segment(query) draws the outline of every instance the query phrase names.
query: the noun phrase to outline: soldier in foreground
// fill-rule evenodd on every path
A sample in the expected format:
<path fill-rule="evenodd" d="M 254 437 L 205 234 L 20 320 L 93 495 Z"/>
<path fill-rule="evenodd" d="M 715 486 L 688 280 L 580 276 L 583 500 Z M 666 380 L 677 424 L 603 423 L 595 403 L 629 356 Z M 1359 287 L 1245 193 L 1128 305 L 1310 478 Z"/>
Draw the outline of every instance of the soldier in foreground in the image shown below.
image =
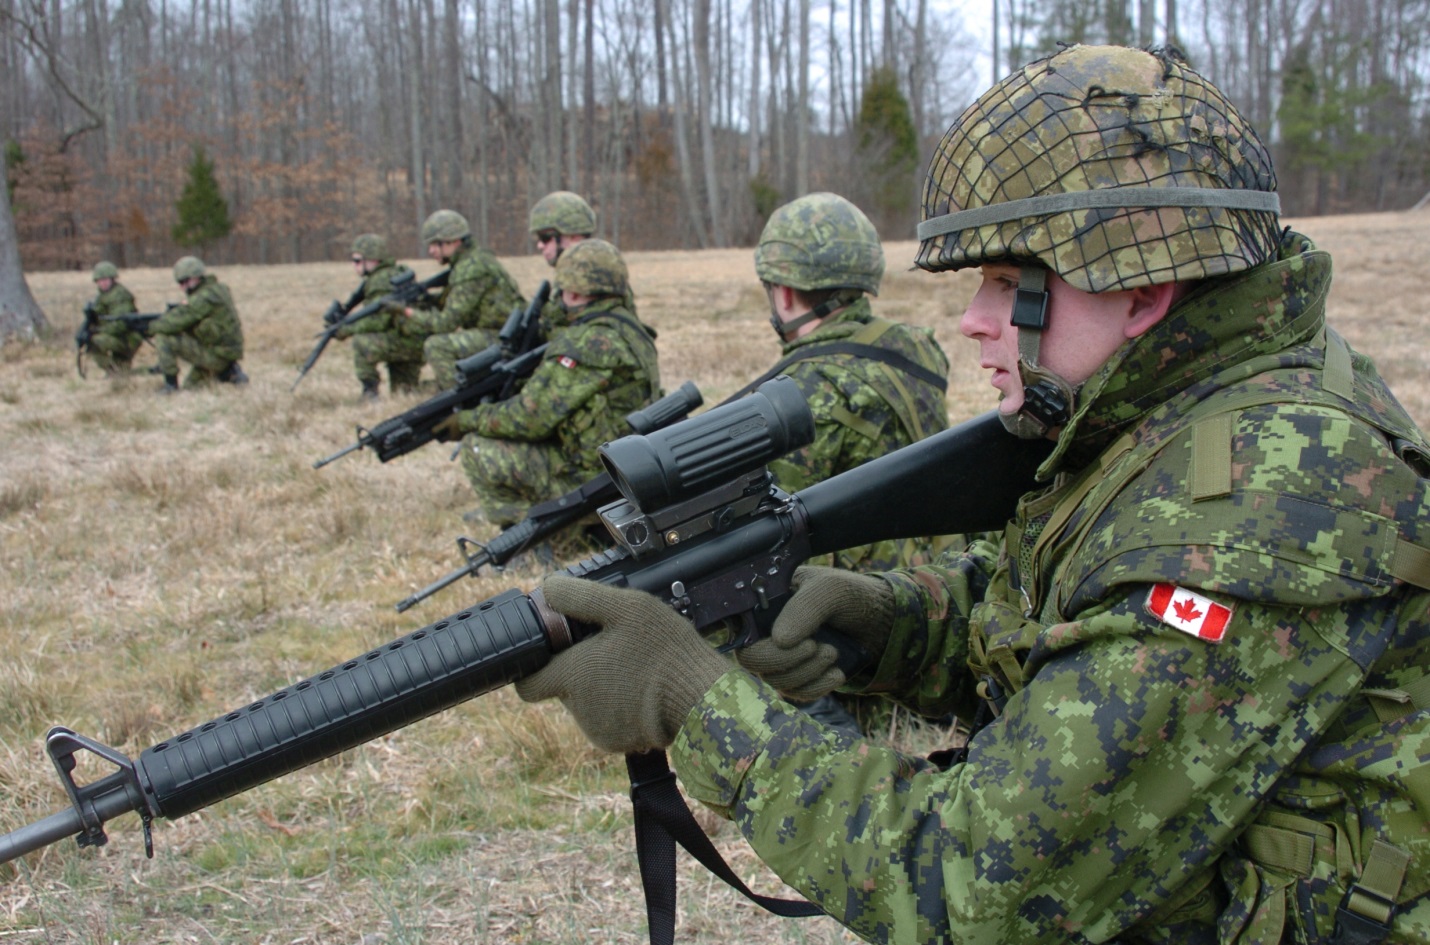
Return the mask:
<path fill-rule="evenodd" d="M 185 303 L 172 307 L 150 327 L 158 354 L 158 367 L 165 380 L 160 393 L 173 393 L 179 390 L 179 361 L 187 362 L 192 366 L 184 382 L 185 389 L 217 382 L 246 386 L 248 378 L 239 363 L 244 354 L 244 341 L 241 323 L 229 289 L 207 270 L 203 262 L 195 256 L 184 256 L 175 262 L 173 276 L 187 295 Z"/>
<path fill-rule="evenodd" d="M 434 308 L 407 309 L 408 322 L 402 330 L 409 335 L 423 338 L 424 358 L 432 367 L 440 387 L 446 390 L 456 385 L 455 365 L 458 360 L 485 349 L 494 342 L 512 309 L 523 307 L 525 303 L 514 280 L 490 251 L 474 245 L 468 221 L 461 214 L 448 208 L 431 213 L 421 228 L 421 236 L 430 257 L 451 268 L 450 277 Z"/>
<path fill-rule="evenodd" d="M 506 528 L 520 521 L 532 505 L 570 491 L 603 471 L 596 448 L 628 432 L 622 418 L 660 396 L 660 381 L 654 330 L 640 322 L 623 304 L 630 290 L 627 268 L 617 249 L 605 240 L 589 239 L 564 252 L 556 264 L 552 287 L 560 293 L 564 324 L 553 334 L 543 360 L 516 396 L 455 414 L 441 427 L 443 439 L 462 439 L 462 465 L 479 499 L 481 511 L 489 523 Z"/>
<path fill-rule="evenodd" d="M 362 387 L 362 398 L 375 401 L 379 395 L 380 380 L 379 365 L 386 363 L 391 392 L 410 392 L 416 390 L 423 363 L 423 337 L 412 333 L 409 323 L 399 312 L 379 311 L 339 330 L 335 337 L 339 339 L 353 337 L 353 358 L 356 375 Z M 368 233 L 357 236 L 352 246 L 351 256 L 361 278 L 361 304 L 371 303 L 390 294 L 392 277 L 408 271 L 389 252 L 385 241 L 379 234 Z"/>
<path fill-rule="evenodd" d="M 1009 75 L 953 123 L 927 170 L 917 266 L 934 272 L 980 267 L 984 283 L 960 320 L 1001 398 L 999 413 L 1015 435 L 1054 440 L 1041 491 L 1025 496 L 999 542 L 977 542 L 939 566 L 870 574 L 807 568 L 768 640 L 751 647 L 764 678 L 730 665 L 661 600 L 559 575 L 542 585 L 548 605 L 604 628 L 517 685 L 524 699 L 561 698 L 597 746 L 623 752 L 669 747 L 685 793 L 735 821 L 760 857 L 784 879 L 866 940 L 900 942 L 1412 942 L 1430 938 L 1430 695 L 1430 592 L 1429 445 L 1368 362 L 1325 324 L 1330 258 L 1280 222 L 1273 165 L 1258 135 L 1219 91 L 1170 52 L 1075 46 Z M 807 697 L 833 687 L 888 695 L 928 715 L 954 710 L 975 728 L 966 748 L 923 760 L 853 741 L 792 710 L 779 692 Z M 832 666 L 833 649 L 810 638 L 826 624 L 874 655 L 851 679 Z"/>
<path fill-rule="evenodd" d="M 119 282 L 119 271 L 112 262 L 100 261 L 93 269 L 92 278 L 99 292 L 86 309 L 86 314 L 93 313 L 93 323 L 88 340 L 88 352 L 96 364 L 109 376 L 127 374 L 131 368 L 133 358 L 143 343 L 143 335 L 118 321 L 105 321 L 106 316 L 137 313 L 133 294 Z"/>

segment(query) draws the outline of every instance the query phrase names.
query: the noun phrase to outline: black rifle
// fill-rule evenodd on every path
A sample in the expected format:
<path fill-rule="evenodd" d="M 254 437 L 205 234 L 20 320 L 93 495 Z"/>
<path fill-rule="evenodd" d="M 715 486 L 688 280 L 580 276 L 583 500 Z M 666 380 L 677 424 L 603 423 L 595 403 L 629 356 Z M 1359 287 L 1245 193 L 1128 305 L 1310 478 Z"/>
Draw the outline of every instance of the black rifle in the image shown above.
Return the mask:
<path fill-rule="evenodd" d="M 532 507 L 522 521 L 505 530 L 486 543 L 479 543 L 465 537 L 457 538 L 458 551 L 466 560 L 466 564 L 396 604 L 396 612 L 403 612 L 466 576 L 474 576 L 486 565 L 499 568 L 535 544 L 557 533 L 621 496 L 609 473 L 603 472 L 570 492 Z M 685 418 L 704 401 L 696 385 L 688 380 L 677 390 L 645 408 L 628 414 L 624 419 L 636 434 L 647 434 L 666 427 Z"/>
<path fill-rule="evenodd" d="M 499 335 L 499 340 L 480 352 L 456 363 L 458 384 L 401 414 L 383 421 L 369 430 L 359 426 L 355 443 L 314 463 L 313 468 L 320 468 L 344 456 L 365 448 L 374 451 L 381 463 L 405 455 L 436 439 L 434 428 L 455 413 L 483 403 L 506 399 L 515 391 L 519 382 L 530 375 L 540 363 L 547 346 L 541 342 L 540 313 L 549 292 L 549 285 L 545 281 L 526 308 L 513 310 Z"/>
<path fill-rule="evenodd" d="M 90 349 L 94 332 L 98 327 L 99 315 L 92 301 L 86 303 L 83 309 L 84 320 L 74 336 L 76 347 L 76 366 L 77 372 L 82 379 L 86 379 L 86 373 L 83 364 L 83 357 Z"/>
<path fill-rule="evenodd" d="M 154 322 L 163 317 L 163 313 L 128 313 L 124 314 L 108 315 L 100 317 L 101 322 L 115 322 L 122 323 L 126 329 L 135 332 L 147 338 L 151 333 L 151 327 Z M 167 308 L 173 308 L 177 306 L 171 303 Z"/>
<path fill-rule="evenodd" d="M 652 592 L 704 629 L 733 618 L 741 625 L 737 644 L 747 643 L 767 628 L 788 597 L 795 566 L 812 556 L 889 539 L 981 531 L 1003 527 L 1051 444 L 1014 439 L 992 412 L 790 495 L 775 487 L 764 463 L 813 439 L 813 419 L 795 382 L 778 377 L 752 395 L 647 436 L 630 435 L 601 447 L 602 459 L 624 497 L 600 511 L 618 546 L 565 569 L 573 576 Z M 70 836 L 86 847 L 107 843 L 104 822 L 132 810 L 143 820 L 146 850 L 152 856 L 151 820 L 186 815 L 534 673 L 560 651 L 595 631 L 552 612 L 539 593 L 511 589 L 153 746 L 135 760 L 63 727 L 51 728 L 45 744 L 73 807 L 0 837 L 0 863 Z M 115 765 L 116 771 L 85 785 L 74 782 L 75 755 L 84 749 Z"/>
<path fill-rule="evenodd" d="M 446 269 L 421 282 L 415 281 L 415 274 L 409 270 L 398 273 L 390 280 L 391 291 L 382 297 L 355 310 L 352 309 L 361 299 L 361 286 L 345 305 L 334 300 L 322 317 L 326 328 L 315 336 L 318 340 L 302 365 L 290 391 L 294 390 L 320 357 L 328 344 L 342 328 L 352 325 L 388 307 L 407 307 L 427 294 L 429 290 L 444 287 L 448 281 L 451 269 Z"/>

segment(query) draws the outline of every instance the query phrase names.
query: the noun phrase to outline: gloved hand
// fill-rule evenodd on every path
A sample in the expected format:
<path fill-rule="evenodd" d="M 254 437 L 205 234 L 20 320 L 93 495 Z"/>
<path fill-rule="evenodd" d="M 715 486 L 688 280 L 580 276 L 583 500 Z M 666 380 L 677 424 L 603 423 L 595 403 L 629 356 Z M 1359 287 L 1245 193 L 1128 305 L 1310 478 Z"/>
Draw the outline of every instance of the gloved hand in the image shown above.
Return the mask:
<path fill-rule="evenodd" d="M 545 668 L 515 684 L 519 697 L 529 702 L 559 697 L 593 745 L 609 752 L 631 753 L 669 746 L 694 705 L 717 680 L 734 666 L 700 637 L 691 623 L 654 597 L 636 590 L 616 588 L 556 573 L 545 580 L 540 588 L 551 608 L 576 620 L 603 626 L 602 631 L 555 655 Z"/>
<path fill-rule="evenodd" d="M 774 622 L 770 638 L 735 652 L 739 663 L 793 701 L 809 702 L 832 691 L 847 682 L 845 675 L 835 664 L 839 652 L 831 645 L 814 641 L 813 635 L 823 624 L 863 648 L 874 661 L 882 655 L 894 616 L 893 589 L 879 577 L 829 567 L 805 566 L 798 569 L 792 579 L 794 593 Z"/>
<path fill-rule="evenodd" d="M 344 316 L 339 307 L 333 306 L 324 312 L 323 317 L 323 322 L 326 327 L 330 327 L 338 323 Z"/>
<path fill-rule="evenodd" d="M 445 442 L 461 440 L 465 432 L 462 428 L 461 413 L 453 413 L 453 414 L 434 425 L 432 429 L 434 436 L 438 441 Z"/>

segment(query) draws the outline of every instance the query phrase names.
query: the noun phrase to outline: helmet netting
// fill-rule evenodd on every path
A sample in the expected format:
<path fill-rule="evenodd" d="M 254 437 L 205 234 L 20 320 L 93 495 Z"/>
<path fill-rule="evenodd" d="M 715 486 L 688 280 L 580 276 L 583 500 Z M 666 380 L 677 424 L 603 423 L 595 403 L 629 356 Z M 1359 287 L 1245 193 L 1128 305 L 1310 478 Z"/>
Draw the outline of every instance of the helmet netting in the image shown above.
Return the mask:
<path fill-rule="evenodd" d="M 1175 188 L 1204 194 L 1209 190 L 1275 191 L 1276 181 L 1269 155 L 1254 130 L 1212 84 L 1190 69 L 1172 52 L 1077 46 L 1029 65 L 999 83 L 955 121 L 936 150 L 926 178 L 922 208 L 925 222 L 954 212 L 1050 195 L 1116 188 Z M 965 227 L 923 239 L 915 264 L 927 270 L 959 269 L 989 262 L 1042 262 L 1077 288 L 1095 293 L 1240 271 L 1271 257 L 1278 242 L 1279 221 L 1276 212 L 1219 207 L 1167 206 L 1133 208 L 1078 208 Z"/>

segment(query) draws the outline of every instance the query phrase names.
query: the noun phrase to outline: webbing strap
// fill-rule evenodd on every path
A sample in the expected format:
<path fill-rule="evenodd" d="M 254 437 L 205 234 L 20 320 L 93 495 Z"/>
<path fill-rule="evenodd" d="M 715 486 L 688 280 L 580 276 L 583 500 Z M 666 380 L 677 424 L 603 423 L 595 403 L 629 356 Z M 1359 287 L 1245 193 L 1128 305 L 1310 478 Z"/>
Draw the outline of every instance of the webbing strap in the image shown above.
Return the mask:
<path fill-rule="evenodd" d="M 677 878 L 675 848 L 677 842 L 709 870 L 747 898 L 774 914 L 784 917 L 806 917 L 826 914 L 811 902 L 764 896 L 753 892 L 741 881 L 697 823 L 676 788 L 674 775 L 662 750 L 626 755 L 634 815 L 637 855 L 645 898 L 651 945 L 671 945 L 674 941 Z"/>
<path fill-rule="evenodd" d="M 1344 908 L 1387 925 L 1393 913 L 1395 900 L 1398 895 L 1410 862 L 1410 854 L 1382 840 L 1375 840 L 1358 882 L 1353 884 Z"/>
<path fill-rule="evenodd" d="M 1396 689 L 1366 689 L 1361 692 L 1369 701 L 1379 721 L 1384 724 L 1426 708 L 1430 706 L 1430 675 L 1424 675 Z"/>
<path fill-rule="evenodd" d="M 781 374 L 789 367 L 801 361 L 837 354 L 843 354 L 879 361 L 894 367 L 934 387 L 943 392 L 947 391 L 948 382 L 947 377 L 929 369 L 902 354 L 874 346 L 842 341 L 813 345 L 795 352 L 721 402 L 720 407 L 743 397 L 763 383 Z"/>
<path fill-rule="evenodd" d="M 1193 428 L 1190 480 L 1190 490 L 1193 501 L 1228 496 L 1232 490 L 1232 433 L 1238 410 L 1214 415 L 1198 422 Z"/>
<path fill-rule="evenodd" d="M 1430 589 L 1430 549 L 1413 543 L 1399 536 L 1396 541 L 1388 569 L 1393 576 L 1422 589 Z"/>

